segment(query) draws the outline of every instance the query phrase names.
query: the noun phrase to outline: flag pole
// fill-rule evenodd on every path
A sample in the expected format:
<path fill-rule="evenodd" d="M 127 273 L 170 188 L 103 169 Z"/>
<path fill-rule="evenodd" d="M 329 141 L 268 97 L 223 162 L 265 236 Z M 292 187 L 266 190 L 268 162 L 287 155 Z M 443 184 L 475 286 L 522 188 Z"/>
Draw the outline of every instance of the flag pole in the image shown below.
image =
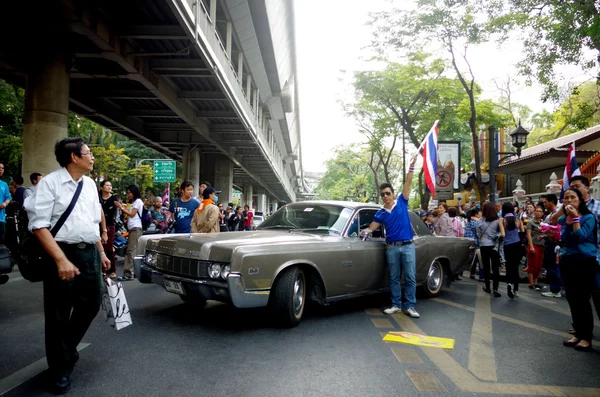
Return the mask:
<path fill-rule="evenodd" d="M 436 120 L 434 123 L 434 124 L 426 136 L 425 136 L 417 150 L 418 153 L 420 154 L 422 150 L 423 146 L 427 140 L 429 136 L 429 134 L 433 133 L 434 130 L 437 125 L 438 125 L 439 121 L 440 120 Z"/>

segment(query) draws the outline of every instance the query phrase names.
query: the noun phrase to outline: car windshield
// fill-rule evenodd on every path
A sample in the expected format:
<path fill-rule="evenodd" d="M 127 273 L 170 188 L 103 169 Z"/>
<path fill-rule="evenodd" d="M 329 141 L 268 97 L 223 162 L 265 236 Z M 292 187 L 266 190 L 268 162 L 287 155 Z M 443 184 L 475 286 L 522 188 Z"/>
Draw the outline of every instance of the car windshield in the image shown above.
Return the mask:
<path fill-rule="evenodd" d="M 305 231 L 332 231 L 340 233 L 347 222 L 352 213 L 351 209 L 336 205 L 326 204 L 300 203 L 302 204 L 291 204 L 287 205 L 265 220 L 261 224 L 258 228 L 259 230 L 274 229 L 299 229 Z"/>

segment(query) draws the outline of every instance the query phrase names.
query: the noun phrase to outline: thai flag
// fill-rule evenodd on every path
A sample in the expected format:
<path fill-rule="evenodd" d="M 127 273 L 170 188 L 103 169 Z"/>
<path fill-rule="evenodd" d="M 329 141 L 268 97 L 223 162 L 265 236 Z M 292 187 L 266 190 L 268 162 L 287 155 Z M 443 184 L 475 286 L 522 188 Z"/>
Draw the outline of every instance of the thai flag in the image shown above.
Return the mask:
<path fill-rule="evenodd" d="M 421 145 L 422 150 L 420 151 L 424 161 L 423 165 L 423 169 L 425 177 L 425 183 L 431 193 L 432 197 L 435 197 L 435 193 L 437 169 L 438 132 L 439 131 L 438 124 L 438 120 L 436 120 L 433 126 L 423 141 Z"/>
<path fill-rule="evenodd" d="M 170 193 L 170 184 L 169 182 L 162 196 L 162 202 L 164 203 L 168 201 L 169 201 Z"/>
<path fill-rule="evenodd" d="M 569 188 L 571 178 L 575 176 L 581 175 L 581 173 L 576 160 L 575 147 L 574 141 L 569 148 L 566 165 L 563 176 L 563 188 L 561 194 L 561 199 L 564 192 Z"/>

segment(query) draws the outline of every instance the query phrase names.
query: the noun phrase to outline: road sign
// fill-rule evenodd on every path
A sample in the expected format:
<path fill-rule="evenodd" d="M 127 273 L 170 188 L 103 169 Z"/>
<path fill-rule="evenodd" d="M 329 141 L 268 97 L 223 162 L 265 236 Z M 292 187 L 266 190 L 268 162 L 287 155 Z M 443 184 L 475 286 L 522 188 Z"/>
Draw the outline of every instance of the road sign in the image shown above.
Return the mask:
<path fill-rule="evenodd" d="M 154 161 L 154 175 L 153 182 L 176 182 L 176 161 Z"/>
<path fill-rule="evenodd" d="M 453 184 L 454 176 L 452 168 L 439 168 L 436 177 L 436 199 L 441 200 L 453 200 Z"/>

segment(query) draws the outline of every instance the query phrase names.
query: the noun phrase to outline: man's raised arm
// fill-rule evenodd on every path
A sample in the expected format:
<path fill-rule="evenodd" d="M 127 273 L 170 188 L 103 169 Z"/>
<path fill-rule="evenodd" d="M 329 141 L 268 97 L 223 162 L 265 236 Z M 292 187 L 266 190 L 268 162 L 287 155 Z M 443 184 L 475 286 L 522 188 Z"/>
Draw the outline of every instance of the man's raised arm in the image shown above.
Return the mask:
<path fill-rule="evenodd" d="M 406 176 L 405 182 L 402 190 L 402 194 L 404 198 L 408 201 L 409 199 L 411 188 L 411 184 L 414 173 L 414 169 L 418 154 L 416 152 L 411 158 L 411 159 L 408 172 Z"/>

